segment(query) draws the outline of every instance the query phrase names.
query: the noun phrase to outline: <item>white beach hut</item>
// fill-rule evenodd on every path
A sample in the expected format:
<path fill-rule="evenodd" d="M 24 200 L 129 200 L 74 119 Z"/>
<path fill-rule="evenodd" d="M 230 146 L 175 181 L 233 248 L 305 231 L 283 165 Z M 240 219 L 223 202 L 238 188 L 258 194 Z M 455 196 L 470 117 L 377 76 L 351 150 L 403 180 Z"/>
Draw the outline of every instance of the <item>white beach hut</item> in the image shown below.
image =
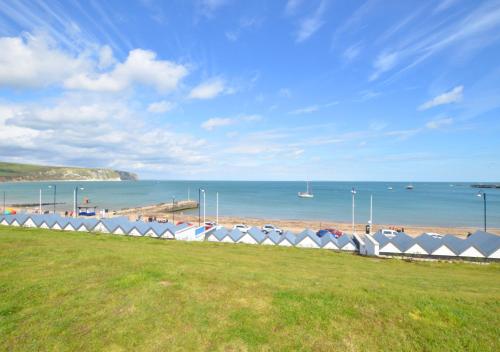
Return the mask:
<path fill-rule="evenodd" d="M 279 243 L 281 235 L 276 231 L 273 231 L 269 232 L 261 243 L 263 245 L 276 245 Z"/>
<path fill-rule="evenodd" d="M 212 242 L 221 242 L 224 237 L 228 235 L 228 230 L 225 228 L 219 228 L 212 232 L 207 236 L 207 241 Z"/>
<path fill-rule="evenodd" d="M 245 233 L 238 239 L 237 243 L 254 244 L 260 244 L 265 238 L 266 237 L 264 233 L 259 229 L 255 227 L 252 227 Z"/>
<path fill-rule="evenodd" d="M 416 243 L 418 243 L 422 249 L 426 251 L 430 256 L 451 257 L 456 256 L 456 253 L 451 249 L 449 244 L 444 243 L 442 238 L 436 238 L 436 237 L 426 233 L 425 233 L 415 238 Z"/>
<path fill-rule="evenodd" d="M 321 237 L 321 248 L 323 249 L 338 250 L 340 249 L 338 245 L 337 238 L 336 240 L 335 236 L 330 233 L 327 233 Z"/>
<path fill-rule="evenodd" d="M 277 243 L 277 245 L 281 246 L 290 247 L 295 245 L 296 241 L 296 235 L 293 233 L 289 231 L 287 231 L 281 235 Z"/>
<path fill-rule="evenodd" d="M 485 258 L 494 259 L 500 259 L 500 236 L 490 233 L 482 231 L 477 231 L 468 237 L 466 241 L 468 245 L 472 246 L 478 250 Z"/>
<path fill-rule="evenodd" d="M 315 232 L 309 229 L 306 229 L 297 236 L 295 247 L 307 248 L 321 248 L 321 239 L 317 236 Z"/>

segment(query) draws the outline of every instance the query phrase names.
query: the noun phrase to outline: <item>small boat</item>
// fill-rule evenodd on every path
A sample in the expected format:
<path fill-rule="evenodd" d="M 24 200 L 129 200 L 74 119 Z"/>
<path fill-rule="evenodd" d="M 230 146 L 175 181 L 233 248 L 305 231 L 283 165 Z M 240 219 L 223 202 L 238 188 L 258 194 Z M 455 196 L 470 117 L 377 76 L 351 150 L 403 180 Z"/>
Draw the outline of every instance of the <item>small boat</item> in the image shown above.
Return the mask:
<path fill-rule="evenodd" d="M 309 182 L 307 182 L 307 187 L 306 192 L 298 192 L 298 197 L 303 198 L 313 198 L 314 196 L 310 189 Z"/>
<path fill-rule="evenodd" d="M 415 187 L 411 184 L 410 184 L 406 186 L 406 189 L 409 190 L 413 190 L 414 188 Z"/>
<path fill-rule="evenodd" d="M 390 190 L 393 190 L 393 187 L 390 186 L 386 189 Z"/>

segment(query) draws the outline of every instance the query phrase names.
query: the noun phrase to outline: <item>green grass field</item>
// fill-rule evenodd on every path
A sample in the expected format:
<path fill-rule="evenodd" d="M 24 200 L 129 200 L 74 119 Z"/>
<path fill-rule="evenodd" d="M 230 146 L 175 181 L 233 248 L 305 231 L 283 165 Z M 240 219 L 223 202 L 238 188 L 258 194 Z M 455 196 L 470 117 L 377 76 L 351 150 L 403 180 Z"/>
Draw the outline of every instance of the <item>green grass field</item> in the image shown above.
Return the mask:
<path fill-rule="evenodd" d="M 500 264 L 481 265 L 452 263 L 409 262 L 368 258 L 322 250 L 243 245 L 184 242 L 102 235 L 4 227 L 0 226 L 0 351 L 173 351 L 177 350 L 230 351 L 296 351 L 500 351 Z"/>

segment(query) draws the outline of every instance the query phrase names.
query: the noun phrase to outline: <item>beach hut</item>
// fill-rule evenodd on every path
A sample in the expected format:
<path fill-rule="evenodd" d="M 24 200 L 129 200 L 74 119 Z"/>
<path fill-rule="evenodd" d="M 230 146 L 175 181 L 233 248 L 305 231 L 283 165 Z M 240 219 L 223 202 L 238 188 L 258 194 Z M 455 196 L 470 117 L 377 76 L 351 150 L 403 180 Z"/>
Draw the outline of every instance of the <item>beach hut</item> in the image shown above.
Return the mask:
<path fill-rule="evenodd" d="M 9 224 L 9 223 L 7 219 L 7 217 L 8 215 L 1 214 L 0 217 L 0 225 L 8 226 Z"/>
<path fill-rule="evenodd" d="M 237 229 L 234 229 L 230 231 L 229 234 L 222 239 L 221 242 L 233 243 L 237 243 L 239 239 L 243 236 L 243 233 Z"/>
<path fill-rule="evenodd" d="M 259 229 L 255 227 L 252 227 L 245 233 L 238 239 L 237 243 L 254 244 L 260 244 L 266 237 L 266 235 Z"/>
<path fill-rule="evenodd" d="M 46 214 L 48 215 L 44 215 L 43 219 L 39 226 L 39 228 L 46 229 L 50 229 L 52 225 L 56 222 L 58 217 L 56 215 L 50 214 Z"/>
<path fill-rule="evenodd" d="M 455 252 L 451 249 L 449 244 L 444 243 L 442 238 L 438 238 L 434 236 L 427 233 L 425 233 L 415 238 L 415 242 L 419 244 L 422 249 L 429 255 L 434 256 L 442 256 L 451 257 L 456 256 Z"/>
<path fill-rule="evenodd" d="M 40 227 L 39 226 L 43 220 L 43 215 L 33 214 L 28 217 L 28 219 L 24 222 L 23 226 L 25 227 L 34 228 Z"/>
<path fill-rule="evenodd" d="M 485 258 L 494 259 L 500 259 L 500 236 L 490 233 L 482 231 L 477 231 L 469 236 L 466 241 L 468 245 L 472 246 L 478 250 Z"/>
<path fill-rule="evenodd" d="M 303 231 L 297 236 L 295 244 L 296 247 L 307 248 L 321 248 L 321 238 L 317 236 L 315 232 L 309 229 L 306 229 Z"/>
<path fill-rule="evenodd" d="M 174 239 L 175 227 L 175 225 L 168 223 L 164 223 L 152 222 L 154 223 L 150 223 L 150 229 L 147 233 L 146 236 L 149 232 L 150 233 L 155 235 L 150 237 L 156 237 L 166 239 Z"/>
<path fill-rule="evenodd" d="M 335 236 L 330 233 L 328 233 L 321 237 L 321 248 L 326 249 L 334 250 L 338 250 L 340 249 L 338 243 L 337 238 L 335 238 Z"/>
<path fill-rule="evenodd" d="M 86 218 L 88 219 L 83 219 L 82 224 L 77 230 L 78 231 L 83 232 L 87 232 L 98 231 L 94 229 L 97 227 L 96 226 L 100 223 L 99 220 L 98 220 L 94 218 Z"/>
<path fill-rule="evenodd" d="M 13 215 L 13 219 L 10 223 L 10 226 L 17 226 L 15 227 L 23 226 L 25 222 L 29 219 L 29 216 L 26 214 L 24 213 L 21 213 Z"/>
<path fill-rule="evenodd" d="M 393 243 L 402 254 L 417 255 L 425 255 L 430 254 L 422 248 L 420 244 L 416 242 L 414 238 L 402 232 L 399 232 L 391 239 L 392 245 Z"/>
<path fill-rule="evenodd" d="M 290 247 L 295 245 L 296 241 L 296 235 L 293 233 L 289 231 L 287 231 L 281 235 L 277 243 L 277 245 L 282 246 Z"/>
<path fill-rule="evenodd" d="M 146 236 L 145 235 L 150 229 L 150 227 L 145 223 L 141 221 L 136 221 L 131 223 L 131 227 L 128 233 L 128 235 L 138 237 Z"/>
<path fill-rule="evenodd" d="M 478 258 L 485 257 L 481 253 L 476 250 L 473 246 L 467 244 L 467 242 L 463 239 L 453 235 L 446 235 L 441 238 L 442 243 L 446 245 L 456 256 L 461 256 L 462 252 L 466 254 L 462 257 L 480 257 Z"/>
<path fill-rule="evenodd" d="M 277 245 L 280 239 L 280 235 L 281 236 L 277 231 L 272 231 L 268 233 L 265 238 L 260 244 L 265 245 Z"/>
<path fill-rule="evenodd" d="M 391 239 L 384 235 L 380 232 L 377 232 L 373 237 L 379 244 L 379 253 L 384 254 L 400 254 L 401 252 L 391 241 Z"/>
<path fill-rule="evenodd" d="M 69 218 L 66 224 L 63 228 L 63 230 L 68 231 L 77 231 L 80 226 L 82 225 L 82 221 L 81 219 Z"/>
<path fill-rule="evenodd" d="M 115 221 L 115 226 L 113 231 L 112 232 L 113 234 L 122 235 L 128 235 L 131 230 L 133 226 L 130 221 L 126 218 L 117 218 Z"/>
<path fill-rule="evenodd" d="M 228 235 L 228 230 L 225 228 L 219 228 L 214 231 L 207 236 L 206 240 L 210 242 L 221 242 L 224 237 Z"/>
<path fill-rule="evenodd" d="M 345 251 L 356 251 L 357 248 L 350 235 L 346 234 L 343 234 L 343 235 L 337 238 L 337 244 L 340 250 Z"/>

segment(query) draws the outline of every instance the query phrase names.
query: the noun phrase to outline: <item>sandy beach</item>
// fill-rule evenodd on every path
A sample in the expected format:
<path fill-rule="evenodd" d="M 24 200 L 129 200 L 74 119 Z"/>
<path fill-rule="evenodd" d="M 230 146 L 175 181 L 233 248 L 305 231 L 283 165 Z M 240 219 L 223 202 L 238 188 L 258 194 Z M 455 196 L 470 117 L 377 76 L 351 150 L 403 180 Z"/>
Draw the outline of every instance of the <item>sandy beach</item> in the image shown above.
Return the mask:
<path fill-rule="evenodd" d="M 299 232 L 307 228 L 315 230 L 326 228 L 332 228 L 351 233 L 353 228 L 351 223 L 326 220 L 325 221 L 317 220 L 281 219 L 225 216 L 219 218 L 219 224 L 231 229 L 233 225 L 242 223 L 251 226 L 260 227 L 265 224 L 272 224 L 286 230 L 294 232 Z M 473 232 L 481 228 L 477 227 L 430 226 L 419 226 L 408 224 L 373 224 L 374 232 L 381 228 L 391 228 L 403 229 L 408 235 L 417 236 L 425 232 L 433 232 L 443 234 L 452 234 L 465 237 L 468 232 Z M 142 214 L 142 218 L 153 217 L 159 219 L 178 222 L 190 222 L 194 224 L 198 224 L 198 216 L 182 212 L 176 212 L 173 219 L 171 212 L 164 212 L 153 207 L 147 207 L 148 211 L 144 212 L 136 208 L 134 212 L 127 211 L 126 214 L 119 211 L 114 215 L 127 215 L 132 220 L 136 219 Z M 366 224 L 357 223 L 354 228 L 357 233 L 364 233 Z M 500 228 L 488 228 L 489 232 L 500 234 Z M 205 221 L 216 221 L 215 216 L 207 216 Z M 200 221 L 203 222 L 203 217 Z"/>
<path fill-rule="evenodd" d="M 352 233 L 352 224 L 349 222 L 343 222 L 328 220 L 281 219 L 234 216 L 223 216 L 219 218 L 219 224 L 227 228 L 232 228 L 233 225 L 242 223 L 251 226 L 260 227 L 265 224 L 272 224 L 277 227 L 297 233 L 307 228 L 311 229 L 315 231 L 319 229 L 332 228 L 345 232 Z M 181 210 L 172 215 L 170 203 L 161 204 L 113 211 L 109 212 L 109 216 L 127 216 L 131 221 L 140 218 L 145 221 L 150 217 L 159 220 L 166 220 L 170 222 L 189 222 L 196 225 L 198 222 L 198 215 L 188 214 Z M 408 234 L 412 236 L 417 236 L 425 232 L 432 232 L 442 234 L 451 234 L 466 237 L 469 232 L 473 233 L 482 227 L 476 227 L 426 226 L 397 223 L 393 224 L 377 224 L 376 222 L 373 226 L 374 231 L 383 228 L 390 228 L 403 229 Z M 365 233 L 365 228 L 366 224 L 357 223 L 355 226 L 355 232 L 360 233 Z M 38 209 L 35 207 L 26 207 L 22 208 L 15 208 L 19 211 L 34 212 Z M 195 202 L 180 202 L 181 207 L 191 208 Z M 500 234 L 500 228 L 488 228 L 488 232 Z M 215 216 L 210 216 L 206 215 L 206 221 L 216 221 Z M 201 220 L 203 223 L 203 214 Z"/>

